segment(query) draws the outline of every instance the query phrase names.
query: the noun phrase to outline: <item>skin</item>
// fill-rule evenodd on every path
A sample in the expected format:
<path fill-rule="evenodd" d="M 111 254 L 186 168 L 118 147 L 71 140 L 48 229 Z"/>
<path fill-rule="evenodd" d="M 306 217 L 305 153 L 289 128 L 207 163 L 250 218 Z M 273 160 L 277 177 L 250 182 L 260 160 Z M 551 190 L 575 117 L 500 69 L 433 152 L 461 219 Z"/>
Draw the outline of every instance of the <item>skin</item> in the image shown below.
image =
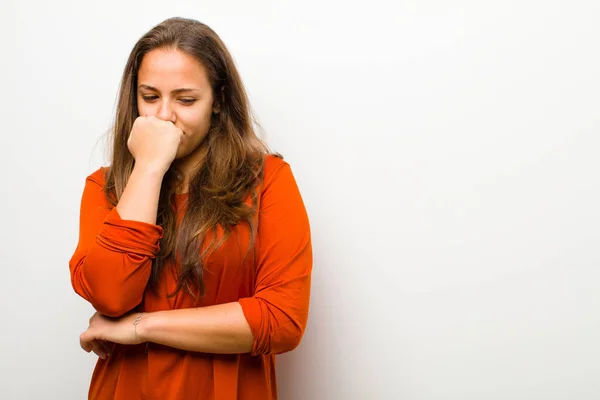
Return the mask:
<path fill-rule="evenodd" d="M 139 116 L 154 116 L 161 120 L 171 122 L 183 132 L 182 138 L 176 154 L 174 164 L 183 171 L 184 176 L 189 177 L 195 166 L 200 165 L 207 149 L 203 142 L 209 130 L 212 114 L 220 111 L 219 104 L 215 102 L 212 89 L 205 69 L 198 61 L 188 54 L 174 50 L 158 49 L 148 53 L 143 59 L 138 74 L 138 89 L 137 98 Z"/>
<path fill-rule="evenodd" d="M 138 89 L 137 94 L 139 117 L 135 122 L 127 145 L 137 162 L 117 207 L 121 219 L 141 221 L 155 224 L 160 187 L 165 173 L 171 165 L 177 165 L 184 175 L 184 183 L 178 192 L 186 192 L 190 176 L 206 155 L 206 138 L 213 113 L 220 113 L 220 105 L 215 101 L 205 68 L 196 59 L 178 50 L 157 49 L 145 54 L 138 72 Z M 144 313 L 136 327 L 133 323 L 140 313 L 129 314 L 119 318 L 111 318 L 95 313 L 90 319 L 88 329 L 80 335 L 80 345 L 87 352 L 94 351 L 101 359 L 109 356 L 110 343 L 118 343 L 127 345 L 145 342 L 152 342 L 185 350 L 212 353 L 236 354 L 251 352 L 253 343 L 253 335 L 238 301 L 215 306 Z"/>

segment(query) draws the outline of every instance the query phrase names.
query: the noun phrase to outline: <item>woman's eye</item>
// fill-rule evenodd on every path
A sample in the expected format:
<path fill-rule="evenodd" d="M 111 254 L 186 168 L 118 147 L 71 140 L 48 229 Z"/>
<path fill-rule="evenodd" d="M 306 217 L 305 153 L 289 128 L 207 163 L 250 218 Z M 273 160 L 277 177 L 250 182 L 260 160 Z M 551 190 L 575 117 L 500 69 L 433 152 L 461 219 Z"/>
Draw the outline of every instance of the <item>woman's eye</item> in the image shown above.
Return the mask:
<path fill-rule="evenodd" d="M 148 95 L 146 96 L 142 96 L 143 100 L 147 102 L 152 102 L 158 99 L 158 96 L 152 95 Z M 196 99 L 179 99 L 180 102 L 185 105 L 191 105 L 195 103 L 196 101 Z"/>

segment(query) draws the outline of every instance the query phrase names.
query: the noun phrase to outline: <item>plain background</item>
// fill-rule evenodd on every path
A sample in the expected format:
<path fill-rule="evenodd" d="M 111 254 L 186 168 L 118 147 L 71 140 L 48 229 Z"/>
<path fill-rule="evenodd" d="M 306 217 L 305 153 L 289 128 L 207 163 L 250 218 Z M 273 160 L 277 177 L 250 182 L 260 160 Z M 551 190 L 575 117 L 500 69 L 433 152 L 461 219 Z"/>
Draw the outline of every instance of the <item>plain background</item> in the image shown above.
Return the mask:
<path fill-rule="evenodd" d="M 215 29 L 233 53 L 268 142 L 291 163 L 311 218 L 315 259 L 310 321 L 299 349 L 278 358 L 280 397 L 285 400 L 406 399 L 411 400 L 600 399 L 600 246 L 600 188 L 598 184 L 600 137 L 600 3 L 596 1 L 468 1 L 264 1 L 41 1 L 3 0 L 0 11 L 0 89 L 2 201 L 1 258 L 0 399 L 84 399 L 96 357 L 80 350 L 77 336 L 86 328 L 93 309 L 71 289 L 67 263 L 76 246 L 81 193 L 86 176 L 104 163 L 104 136 L 111 124 L 119 80 L 128 54 L 140 35 L 171 15 L 198 19 Z"/>

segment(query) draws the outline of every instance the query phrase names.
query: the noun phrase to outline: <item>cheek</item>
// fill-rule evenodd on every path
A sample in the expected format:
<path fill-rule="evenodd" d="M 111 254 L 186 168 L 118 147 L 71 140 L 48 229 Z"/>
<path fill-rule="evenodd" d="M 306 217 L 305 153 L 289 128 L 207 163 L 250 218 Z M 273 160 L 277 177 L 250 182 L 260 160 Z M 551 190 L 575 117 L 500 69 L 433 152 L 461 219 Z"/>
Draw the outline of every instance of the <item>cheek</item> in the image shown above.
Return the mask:
<path fill-rule="evenodd" d="M 139 116 L 140 115 L 152 115 L 153 112 L 151 107 L 147 104 L 143 102 L 141 102 L 138 98 L 138 103 L 137 108 Z"/>
<path fill-rule="evenodd" d="M 187 126 L 191 128 L 195 131 L 201 131 L 197 133 L 205 133 L 208 129 L 210 125 L 212 113 L 212 110 L 208 110 L 205 108 L 200 109 L 181 110 L 178 114 L 178 119 Z"/>

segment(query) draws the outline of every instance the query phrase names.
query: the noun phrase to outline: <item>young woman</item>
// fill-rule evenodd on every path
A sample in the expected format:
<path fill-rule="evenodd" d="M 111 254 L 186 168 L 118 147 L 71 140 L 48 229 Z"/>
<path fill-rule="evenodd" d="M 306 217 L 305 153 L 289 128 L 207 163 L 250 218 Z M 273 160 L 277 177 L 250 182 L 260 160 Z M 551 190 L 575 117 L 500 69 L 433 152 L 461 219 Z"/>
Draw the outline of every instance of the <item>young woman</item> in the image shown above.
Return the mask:
<path fill-rule="evenodd" d="M 312 257 L 309 223 L 303 202 L 289 165 L 279 156 L 272 155 L 255 134 L 244 88 L 231 56 L 218 36 L 207 26 L 193 19 L 171 18 L 153 28 L 138 41 L 130 55 L 123 73 L 115 121 L 111 165 L 99 169 L 87 178 L 81 201 L 79 242 L 69 265 L 73 289 L 96 308 L 87 330 L 80 335 L 80 347 L 99 356 L 89 391 L 90 399 L 276 399 L 275 355 L 295 349 L 304 334 L 308 314 Z"/>

